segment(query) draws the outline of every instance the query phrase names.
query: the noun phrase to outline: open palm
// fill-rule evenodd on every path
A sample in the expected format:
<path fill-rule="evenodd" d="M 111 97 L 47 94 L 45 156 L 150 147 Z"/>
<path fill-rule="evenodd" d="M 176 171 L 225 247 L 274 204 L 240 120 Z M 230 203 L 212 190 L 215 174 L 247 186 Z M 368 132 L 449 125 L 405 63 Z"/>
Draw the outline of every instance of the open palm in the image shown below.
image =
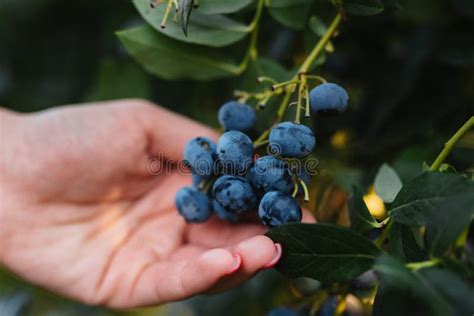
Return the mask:
<path fill-rule="evenodd" d="M 195 136 L 217 137 L 215 132 L 195 122 L 141 100 L 125 100 L 108 103 L 65 107 L 28 115 L 2 115 L 2 150 L 0 192 L 0 262 L 22 278 L 60 294 L 91 304 L 98 304 L 118 308 L 128 308 L 182 299 L 203 292 L 219 291 L 236 285 L 249 278 L 259 270 L 274 265 L 281 255 L 281 247 L 262 235 L 264 228 L 256 223 L 229 224 L 214 218 L 203 224 L 187 224 L 178 214 L 174 206 L 174 194 L 180 187 L 191 184 L 190 176 L 178 171 L 175 165 L 166 162 L 180 159 L 186 141 Z M 150 166 L 161 171 L 157 174 L 150 173 Z"/>

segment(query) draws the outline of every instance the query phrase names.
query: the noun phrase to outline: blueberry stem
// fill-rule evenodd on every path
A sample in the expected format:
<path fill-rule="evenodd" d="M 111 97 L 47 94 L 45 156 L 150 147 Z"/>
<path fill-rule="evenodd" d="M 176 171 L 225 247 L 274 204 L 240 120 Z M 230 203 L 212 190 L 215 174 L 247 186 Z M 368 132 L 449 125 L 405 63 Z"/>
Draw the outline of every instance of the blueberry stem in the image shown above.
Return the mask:
<path fill-rule="evenodd" d="M 168 18 L 171 11 L 171 9 L 173 5 L 173 0 L 168 0 L 168 4 L 165 10 L 160 27 L 163 29 L 166 27 L 166 23 Z"/>
<path fill-rule="evenodd" d="M 268 82 L 272 84 L 273 85 L 278 84 L 278 82 L 272 78 L 270 77 L 265 76 L 261 76 L 257 78 L 257 82 L 259 83 Z"/>
<path fill-rule="evenodd" d="M 303 74 L 303 76 L 307 79 L 314 80 L 318 80 L 322 83 L 327 83 L 326 79 L 320 76 L 314 75 L 307 75 Z"/>
<path fill-rule="evenodd" d="M 274 120 L 274 124 L 275 124 L 281 121 L 283 117 L 292 94 L 287 92 L 285 95 L 279 108 L 276 116 Z M 271 125 L 271 127 L 262 132 L 262 133 L 254 142 L 254 144 L 259 143 L 267 139 L 268 136 L 272 127 Z"/>
<path fill-rule="evenodd" d="M 305 118 L 310 118 L 310 107 L 309 90 L 307 85 L 305 88 Z"/>
<path fill-rule="evenodd" d="M 211 179 L 210 179 L 206 182 L 204 182 L 200 184 L 200 187 L 202 186 L 202 188 L 200 188 L 202 191 L 202 192 L 207 193 L 212 186 L 214 181 Z"/>
<path fill-rule="evenodd" d="M 298 179 L 299 182 L 303 189 L 304 193 L 304 200 L 305 202 L 309 202 L 310 198 L 309 200 L 309 192 L 305 182 L 301 179 Z"/>
<path fill-rule="evenodd" d="M 264 145 L 268 144 L 269 142 L 269 140 L 265 140 L 263 141 L 258 143 L 254 143 L 254 149 L 255 149 Z"/>
<path fill-rule="evenodd" d="M 300 76 L 301 78 L 301 80 L 299 84 L 298 96 L 298 100 L 297 104 L 298 106 L 296 112 L 295 122 L 296 124 L 300 124 L 301 122 L 301 116 L 302 102 L 304 91 L 306 88 L 306 77 L 304 76 Z M 305 115 L 305 117 L 307 113 L 309 115 L 307 112 Z M 306 106 L 307 108 L 309 107 L 307 106 Z"/>
<path fill-rule="evenodd" d="M 445 144 L 443 149 L 433 163 L 430 168 L 431 171 L 438 171 L 440 167 L 446 158 L 457 143 L 467 132 L 468 130 L 474 126 L 474 116 L 471 116 L 463 125 Z"/>
<path fill-rule="evenodd" d="M 298 181 L 297 179 L 293 179 L 294 188 L 292 193 L 292 197 L 295 198 L 297 195 L 299 187 Z"/>
<path fill-rule="evenodd" d="M 294 79 L 287 81 L 272 85 L 271 89 L 274 91 L 280 88 L 290 85 L 294 84 L 298 84 L 299 82 L 299 80 L 297 79 Z"/>
<path fill-rule="evenodd" d="M 327 44 L 336 31 L 342 19 L 342 14 L 340 11 L 334 18 L 323 37 L 320 39 L 301 66 L 300 67 L 296 75 L 290 80 L 284 83 L 292 82 L 291 83 L 299 82 L 301 78 L 305 78 L 303 77 L 314 79 L 325 80 L 324 78 L 317 76 L 311 76 L 305 75 L 309 70 L 316 59 Z M 286 84 L 281 92 L 281 93 L 285 92 L 285 95 L 278 109 L 277 114 L 274 120 L 272 125 L 279 123 L 283 118 L 288 106 L 291 96 L 294 91 L 294 87 L 292 90 L 291 84 Z M 255 142 L 258 143 L 264 140 L 268 137 L 271 127 L 261 134 Z M 277 94 L 281 90 L 279 89 L 273 93 Z M 278 88 L 278 84 L 271 87 Z"/>

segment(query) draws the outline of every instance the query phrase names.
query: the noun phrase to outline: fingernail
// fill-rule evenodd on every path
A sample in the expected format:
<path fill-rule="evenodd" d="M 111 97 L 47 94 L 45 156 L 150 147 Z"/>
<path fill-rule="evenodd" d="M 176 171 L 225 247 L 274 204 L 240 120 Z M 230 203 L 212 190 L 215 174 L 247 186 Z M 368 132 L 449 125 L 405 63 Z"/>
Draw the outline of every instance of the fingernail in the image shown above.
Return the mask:
<path fill-rule="evenodd" d="M 274 267 L 279 261 L 282 255 L 282 248 L 281 244 L 277 243 L 275 245 L 276 250 L 276 254 L 275 255 L 270 262 L 269 262 L 264 266 L 262 267 L 265 269 L 269 269 Z"/>
<path fill-rule="evenodd" d="M 230 271 L 225 274 L 225 276 L 231 275 L 232 274 L 236 272 L 240 268 L 242 261 L 241 256 L 238 254 L 234 254 L 234 262 L 232 267 Z"/>

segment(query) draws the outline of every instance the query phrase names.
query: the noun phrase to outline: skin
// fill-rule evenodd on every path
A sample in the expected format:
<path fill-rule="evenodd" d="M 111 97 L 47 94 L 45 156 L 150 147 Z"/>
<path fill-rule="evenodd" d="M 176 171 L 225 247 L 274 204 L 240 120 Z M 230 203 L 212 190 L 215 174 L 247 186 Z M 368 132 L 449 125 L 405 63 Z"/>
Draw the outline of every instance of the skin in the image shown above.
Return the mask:
<path fill-rule="evenodd" d="M 204 136 L 217 141 L 218 135 L 211 129 L 142 100 L 123 100 L 110 102 L 61 107 L 32 114 L 17 114 L 0 108 L 0 264 L 23 279 L 54 292 L 91 305 L 104 305 L 118 310 L 179 300 L 201 293 L 213 293 L 235 286 L 250 278 L 260 270 L 274 266 L 281 256 L 281 247 L 262 235 L 264 228 L 257 223 L 229 224 L 214 217 L 204 224 L 186 224 L 175 209 L 174 196 L 178 189 L 191 184 L 191 176 L 178 171 L 174 164 L 169 174 L 154 175 L 149 172 L 148 163 L 151 157 L 164 154 L 164 161 L 180 159 L 186 142 L 193 137 Z"/>

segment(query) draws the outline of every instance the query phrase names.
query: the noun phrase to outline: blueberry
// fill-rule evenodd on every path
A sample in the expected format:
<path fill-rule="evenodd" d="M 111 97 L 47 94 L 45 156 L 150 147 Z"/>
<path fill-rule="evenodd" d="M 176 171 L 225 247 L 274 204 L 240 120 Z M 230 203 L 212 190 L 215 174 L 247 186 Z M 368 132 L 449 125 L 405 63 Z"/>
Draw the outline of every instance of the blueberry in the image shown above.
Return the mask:
<path fill-rule="evenodd" d="M 220 138 L 217 146 L 217 150 L 220 167 L 223 169 L 222 171 L 227 174 L 235 174 L 242 175 L 246 173 L 252 162 L 253 158 L 253 144 L 249 137 L 243 133 L 238 131 L 230 131 L 223 134 Z"/>
<path fill-rule="evenodd" d="M 217 179 L 213 186 L 212 192 L 214 197 L 226 211 L 233 213 L 241 213 L 255 208 L 257 202 L 257 198 L 251 185 L 247 179 L 242 177 L 225 175 Z"/>
<path fill-rule="evenodd" d="M 302 212 L 300 207 L 296 200 L 289 195 L 276 191 L 265 193 L 259 205 L 258 214 L 262 223 L 269 228 L 274 227 L 291 222 L 301 222 L 302 216 Z"/>
<path fill-rule="evenodd" d="M 293 310 L 289 308 L 285 307 L 276 307 L 278 308 L 274 308 L 266 315 L 269 316 L 297 316 L 298 314 Z"/>
<path fill-rule="evenodd" d="M 289 168 L 289 163 L 272 156 L 263 156 L 255 161 L 247 176 L 255 189 L 260 192 L 278 191 L 290 194 L 294 187 L 291 174 Z"/>
<path fill-rule="evenodd" d="M 212 207 L 214 212 L 217 216 L 219 218 L 226 221 L 232 222 L 236 222 L 239 220 L 239 216 L 235 213 L 227 211 L 217 200 L 213 199 L 211 203 L 212 203 Z"/>
<path fill-rule="evenodd" d="M 186 144 L 184 152 L 184 161 L 192 170 L 194 174 L 205 176 L 210 176 L 214 171 L 214 162 L 216 158 L 216 146 L 214 142 L 207 138 L 203 137 L 198 137 L 192 139 Z"/>
<path fill-rule="evenodd" d="M 210 201 L 206 195 L 195 188 L 191 187 L 184 187 L 177 192 L 175 196 L 175 204 L 178 211 L 185 219 L 188 222 L 196 222 L 198 223 L 206 221 L 212 214 L 210 205 Z"/>
<path fill-rule="evenodd" d="M 250 106 L 246 104 L 240 103 L 235 101 L 231 101 L 224 104 L 220 109 L 218 113 L 218 121 L 225 131 L 235 130 L 239 131 L 246 132 L 250 130 L 255 126 L 256 120 L 256 114 L 254 109 Z"/>
<path fill-rule="evenodd" d="M 347 107 L 349 97 L 345 89 L 338 85 L 333 83 L 325 83 L 318 86 L 311 90 L 310 95 L 310 105 L 312 112 L 317 113 L 326 113 L 339 113 L 345 111 Z"/>
<path fill-rule="evenodd" d="M 304 125 L 296 124 L 292 122 L 283 122 L 272 128 L 269 136 L 270 150 L 274 153 L 284 157 L 295 158 L 301 158 L 307 156 L 314 148 L 316 142 L 315 137 L 311 129 Z"/>

